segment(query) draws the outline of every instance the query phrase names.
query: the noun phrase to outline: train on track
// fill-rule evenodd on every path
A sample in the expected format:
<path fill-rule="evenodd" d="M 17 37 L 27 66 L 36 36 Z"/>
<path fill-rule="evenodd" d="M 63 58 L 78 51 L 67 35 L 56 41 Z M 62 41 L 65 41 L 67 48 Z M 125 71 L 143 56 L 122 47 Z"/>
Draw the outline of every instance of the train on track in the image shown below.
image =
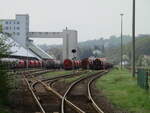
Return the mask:
<path fill-rule="evenodd" d="M 64 69 L 69 70 L 75 69 L 79 69 L 81 66 L 81 61 L 79 60 L 75 60 L 65 59 L 63 65 Z"/>
<path fill-rule="evenodd" d="M 56 60 L 50 60 L 52 59 L 46 60 L 29 60 L 13 58 L 2 58 L 1 60 L 0 58 L 0 63 L 4 64 L 10 69 L 26 68 L 28 67 L 29 68 L 41 68 L 54 69 L 58 69 L 62 68 L 62 63 L 60 61 Z"/>
<path fill-rule="evenodd" d="M 81 69 L 79 68 L 86 69 L 100 70 L 112 68 L 113 66 L 112 64 L 107 62 L 105 59 L 101 58 L 87 58 L 80 60 L 75 60 L 65 59 L 63 63 L 58 60 L 51 59 L 43 60 L 34 60 L 36 59 L 29 60 L 25 59 L 9 58 L 2 58 L 1 60 L 0 58 L 0 62 L 6 64 L 9 69 L 24 68 L 38 68 L 55 69 L 59 69 L 64 68 L 66 70 Z"/>
<path fill-rule="evenodd" d="M 63 65 L 64 69 L 68 70 L 75 69 L 80 69 L 78 68 L 87 69 L 100 70 L 109 69 L 113 67 L 113 64 L 109 63 L 103 58 L 84 58 L 86 59 L 78 60 L 72 60 L 68 59 L 64 60 L 64 61 Z"/>

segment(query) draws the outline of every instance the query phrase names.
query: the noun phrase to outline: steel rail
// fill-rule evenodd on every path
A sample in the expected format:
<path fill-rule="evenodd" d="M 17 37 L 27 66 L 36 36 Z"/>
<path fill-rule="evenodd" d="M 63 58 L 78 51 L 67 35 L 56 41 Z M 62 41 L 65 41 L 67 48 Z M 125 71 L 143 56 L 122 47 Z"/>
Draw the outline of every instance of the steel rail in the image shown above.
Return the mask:
<path fill-rule="evenodd" d="M 72 88 L 74 86 L 81 81 L 91 77 L 93 77 L 93 75 L 89 75 L 90 76 L 83 77 L 77 80 L 70 85 L 68 89 L 65 93 L 62 99 L 61 106 L 61 113 L 65 113 L 64 110 L 64 103 L 66 102 L 64 102 L 66 98 L 67 95 Z M 101 73 L 103 72 L 99 72 L 95 74 L 94 75 L 96 75 Z"/>
<path fill-rule="evenodd" d="M 31 73 L 32 72 L 25 72 L 25 73 L 27 77 L 30 77 L 35 76 L 33 77 L 46 73 L 55 71 L 53 70 L 41 70 L 39 71 L 35 71 Z"/>
<path fill-rule="evenodd" d="M 66 98 L 66 96 L 72 87 L 80 81 L 81 81 L 82 78 L 79 79 L 71 84 L 68 89 L 65 93 L 62 99 L 61 106 L 61 113 L 64 113 L 64 102 Z"/>
<path fill-rule="evenodd" d="M 77 75 L 75 74 L 80 74 L 88 72 L 86 71 L 84 72 L 79 72 L 74 74 L 74 73 L 64 75 L 58 76 L 60 75 L 56 75 L 56 77 L 48 78 L 40 80 L 43 82 L 54 80 L 57 79 L 62 79 L 60 78 L 67 77 L 65 78 L 69 77 L 67 78 Z M 39 81 L 34 82 L 31 86 L 32 88 L 36 87 L 34 86 L 37 85 Z"/>
<path fill-rule="evenodd" d="M 99 113 L 104 113 L 104 111 L 97 105 L 92 97 L 91 90 L 90 85 L 91 87 L 92 82 L 98 78 L 103 74 L 107 73 L 108 72 L 104 72 L 100 74 L 101 75 L 96 76 L 88 82 L 88 97 L 90 101 L 91 101 L 93 106 L 97 111 Z"/>
<path fill-rule="evenodd" d="M 62 95 L 61 95 L 52 88 L 47 86 L 44 82 L 48 82 L 47 83 L 52 80 L 56 81 L 60 79 L 66 77 L 64 78 L 68 78 L 72 77 L 78 74 L 82 74 L 87 72 L 86 70 L 85 72 L 81 72 L 69 74 L 55 77 L 41 80 L 39 80 L 36 78 L 35 77 L 31 79 L 33 79 L 37 82 L 35 82 L 31 85 L 32 89 L 35 89 L 35 85 L 38 85 L 36 84 L 41 83 L 47 90 L 52 92 L 53 93 L 61 99 L 62 99 Z M 79 113 L 86 113 L 83 111 L 72 103 L 66 99 L 64 100 L 71 106 Z M 71 76 L 72 74 L 73 76 Z"/>
<path fill-rule="evenodd" d="M 24 80 L 27 84 L 28 88 L 30 91 L 32 95 L 40 109 L 42 113 L 46 113 L 44 109 L 38 99 L 36 95 L 33 90 L 32 85 L 30 85 L 29 81 L 27 80 L 29 79 L 27 79 L 25 74 L 27 74 L 25 71 L 23 74 L 22 72 L 24 79 Z M 32 75 L 31 72 L 29 75 L 33 76 Z M 40 70 L 40 72 L 41 72 L 41 71 Z"/>
<path fill-rule="evenodd" d="M 41 80 L 43 82 L 49 81 L 62 78 L 65 77 L 70 77 L 71 75 L 75 75 L 73 74 L 69 74 L 65 75 L 54 77 Z M 34 82 L 31 86 L 34 90 L 35 86 L 40 82 L 36 80 L 36 82 Z"/>
<path fill-rule="evenodd" d="M 44 109 L 37 98 L 35 94 L 30 86 L 30 85 L 27 79 L 25 77 L 24 79 L 26 82 L 28 86 L 28 87 L 32 94 L 36 102 L 40 109 L 42 113 L 46 113 Z"/>
<path fill-rule="evenodd" d="M 33 79 L 37 82 L 34 82 L 31 86 L 32 89 L 35 89 L 35 84 L 36 86 L 39 82 L 40 83 L 49 91 L 50 91 L 61 99 L 64 97 L 61 95 L 52 88 L 47 86 L 44 82 L 52 80 L 56 80 L 60 79 L 64 77 L 66 78 L 70 78 L 70 76 L 73 77 L 71 75 L 75 76 L 77 74 L 81 74 L 86 72 L 78 72 L 80 73 L 75 73 L 64 75 L 51 78 L 40 80 L 36 79 L 38 78 L 33 77 L 32 79 Z M 76 106 L 72 103 L 66 99 L 65 100 L 68 104 L 69 105 L 73 107 L 78 113 L 85 113 L 85 112 Z"/>
<path fill-rule="evenodd" d="M 49 86 L 48 86 L 44 83 L 40 81 L 39 81 L 47 90 L 53 93 L 59 97 L 61 99 L 63 99 L 63 96 L 59 94 L 59 93 Z M 85 112 L 71 102 L 69 100 L 65 99 L 65 100 L 68 104 L 69 105 L 73 107 L 78 113 L 85 113 Z"/>

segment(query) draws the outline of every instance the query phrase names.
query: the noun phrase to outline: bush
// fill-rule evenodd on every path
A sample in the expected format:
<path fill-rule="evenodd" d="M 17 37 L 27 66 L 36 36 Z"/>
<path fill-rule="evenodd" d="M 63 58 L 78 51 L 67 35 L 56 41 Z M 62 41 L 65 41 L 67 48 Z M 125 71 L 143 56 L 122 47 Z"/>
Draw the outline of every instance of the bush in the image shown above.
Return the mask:
<path fill-rule="evenodd" d="M 0 104 L 7 104 L 7 98 L 9 91 L 10 87 L 9 89 L 9 77 L 7 73 L 7 69 L 6 66 L 0 63 Z"/>

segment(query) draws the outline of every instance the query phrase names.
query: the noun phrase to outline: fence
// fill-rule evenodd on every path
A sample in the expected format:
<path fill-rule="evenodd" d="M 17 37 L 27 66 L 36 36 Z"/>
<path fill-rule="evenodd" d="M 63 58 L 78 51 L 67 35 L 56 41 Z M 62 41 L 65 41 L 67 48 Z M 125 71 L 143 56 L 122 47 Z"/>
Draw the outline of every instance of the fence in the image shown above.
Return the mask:
<path fill-rule="evenodd" d="M 137 68 L 137 84 L 142 88 L 148 90 L 149 88 L 149 80 L 150 70 L 146 69 L 139 68 L 138 70 Z"/>

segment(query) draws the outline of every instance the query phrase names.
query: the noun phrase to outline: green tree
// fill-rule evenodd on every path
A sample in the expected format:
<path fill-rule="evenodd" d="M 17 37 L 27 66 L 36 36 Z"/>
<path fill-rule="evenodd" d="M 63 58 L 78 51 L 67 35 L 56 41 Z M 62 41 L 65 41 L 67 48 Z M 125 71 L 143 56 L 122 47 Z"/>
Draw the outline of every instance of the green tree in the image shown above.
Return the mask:
<path fill-rule="evenodd" d="M 10 47 L 10 45 L 8 44 L 6 44 L 6 42 L 8 39 L 5 35 L 1 34 L 0 35 L 0 58 L 1 58 L 10 54 L 10 51 L 8 51 Z"/>
<path fill-rule="evenodd" d="M 7 66 L 3 63 L 1 61 L 0 59 L 0 61 L 0 105 L 5 105 L 7 102 L 7 98 L 9 91 L 10 87 L 9 86 L 9 77 L 7 73 Z M 6 44 L 6 40 L 7 40 L 6 36 L 1 33 L 0 36 L 0 58 L 1 59 L 2 58 L 8 55 L 9 55 L 8 48 L 9 50 L 10 45 Z"/>

